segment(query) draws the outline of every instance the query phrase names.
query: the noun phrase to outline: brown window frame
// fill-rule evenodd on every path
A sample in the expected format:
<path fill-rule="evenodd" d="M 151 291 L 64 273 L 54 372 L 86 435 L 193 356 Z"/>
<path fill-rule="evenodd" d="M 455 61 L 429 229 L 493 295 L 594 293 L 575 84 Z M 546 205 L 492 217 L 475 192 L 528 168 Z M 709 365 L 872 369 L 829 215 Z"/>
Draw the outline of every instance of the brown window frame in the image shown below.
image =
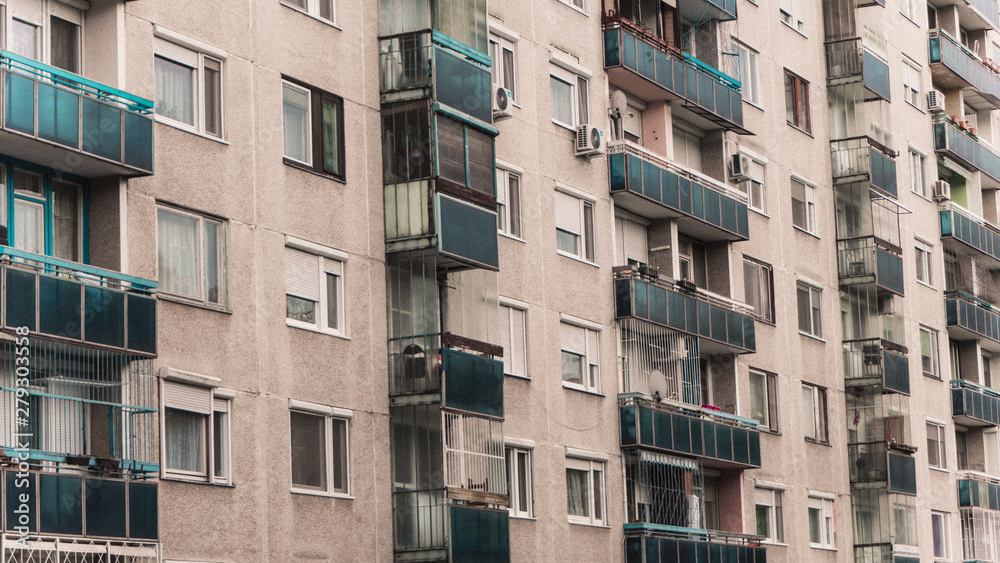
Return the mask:
<path fill-rule="evenodd" d="M 785 69 L 784 74 L 786 106 L 786 120 L 788 124 L 807 133 L 811 133 L 811 116 L 809 100 L 809 82 Z"/>
<path fill-rule="evenodd" d="M 317 88 L 288 76 L 282 75 L 282 80 L 310 91 L 310 111 L 312 163 L 308 164 L 283 156 L 283 162 L 288 165 L 342 181 L 346 181 L 345 144 L 344 103 L 343 98 Z M 332 101 L 337 109 L 338 126 L 337 137 L 339 170 L 329 170 L 325 168 L 323 160 L 323 147 L 324 143 L 323 128 L 323 101 Z"/>

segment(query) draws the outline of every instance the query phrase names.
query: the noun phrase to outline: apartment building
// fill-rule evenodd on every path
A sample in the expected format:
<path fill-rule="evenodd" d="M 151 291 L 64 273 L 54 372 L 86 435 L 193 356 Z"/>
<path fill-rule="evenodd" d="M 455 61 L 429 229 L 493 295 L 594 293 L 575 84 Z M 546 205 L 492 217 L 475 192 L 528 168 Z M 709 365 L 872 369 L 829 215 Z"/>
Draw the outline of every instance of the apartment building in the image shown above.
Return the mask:
<path fill-rule="evenodd" d="M 142 0 L 0 0 L 0 176 L 7 186 L 0 211 L 0 344 L 2 351 L 2 559 L 14 562 L 488 561 L 773 562 L 1000 562 L 1000 387 L 990 376 L 1000 348 L 1000 203 L 1000 13 L 996 0 L 822 0 L 517 0 L 258 0 L 243 3 Z"/>

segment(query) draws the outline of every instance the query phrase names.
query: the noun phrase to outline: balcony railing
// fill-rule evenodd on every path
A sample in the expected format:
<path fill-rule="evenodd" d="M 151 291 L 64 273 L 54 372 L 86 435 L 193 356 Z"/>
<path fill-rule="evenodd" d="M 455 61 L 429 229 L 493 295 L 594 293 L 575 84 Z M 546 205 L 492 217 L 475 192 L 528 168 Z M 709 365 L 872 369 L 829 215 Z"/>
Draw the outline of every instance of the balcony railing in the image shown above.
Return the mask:
<path fill-rule="evenodd" d="M 1000 511 L 1000 480 L 984 474 L 970 471 L 960 471 L 957 476 L 958 504 L 960 508 L 980 508 L 995 511 Z"/>
<path fill-rule="evenodd" d="M 402 559 L 426 560 L 435 556 L 447 558 L 449 550 L 455 561 L 508 561 L 510 557 L 508 514 L 506 510 L 496 510 L 456 504 L 451 504 L 443 490 L 397 492 L 393 493 L 393 507 L 395 546 L 396 555 Z"/>
<path fill-rule="evenodd" d="M 639 279 L 628 273 L 620 273 L 615 283 L 616 317 L 620 319 L 632 317 L 656 323 L 721 345 L 729 352 L 742 353 L 755 351 L 755 337 L 754 320 L 748 307 L 704 292 L 682 289 L 663 279 L 652 282 Z M 709 347 L 706 341 L 699 345 L 704 349 Z"/>
<path fill-rule="evenodd" d="M 837 240 L 839 278 L 842 284 L 863 283 L 876 283 L 879 287 L 900 295 L 904 295 L 903 261 L 898 254 L 887 249 L 887 245 L 875 237 L 856 238 Z"/>
<path fill-rule="evenodd" d="M 957 340 L 980 339 L 982 347 L 992 351 L 1000 351 L 1000 311 L 989 304 L 963 292 L 953 290 L 945 292 L 947 323 L 951 337 Z"/>
<path fill-rule="evenodd" d="M 5 154 L 85 177 L 116 175 L 147 175 L 153 173 L 153 102 L 83 77 L 6 51 L 0 51 L 0 93 L 3 99 L 2 112 L 3 149 Z"/>
<path fill-rule="evenodd" d="M 959 379 L 950 381 L 953 410 L 953 416 L 962 424 L 968 426 L 995 426 L 1000 425 L 1000 393 L 991 389 L 983 387 L 971 382 Z"/>
<path fill-rule="evenodd" d="M 746 196 L 740 192 L 727 188 L 724 184 L 693 171 L 682 168 L 635 144 L 625 141 L 610 143 L 608 159 L 612 194 L 616 194 L 616 204 L 649 218 L 677 217 L 680 229 L 704 240 L 745 240 L 749 239 Z"/>
<path fill-rule="evenodd" d="M 929 60 L 932 65 L 941 65 L 949 70 L 966 85 L 973 88 L 988 101 L 1000 109 L 1000 76 L 980 60 L 980 58 L 966 48 L 958 41 L 942 30 L 938 29 L 929 32 Z M 994 2 L 994 14 L 997 7 Z"/>
<path fill-rule="evenodd" d="M 1000 29 L 1000 12 L 998 12 L 998 4 L 997 0 L 965 0 L 966 4 L 974 8 L 983 21 L 989 23 L 996 29 Z"/>
<path fill-rule="evenodd" d="M 949 120 L 940 119 L 934 123 L 934 132 L 935 150 L 953 157 L 982 172 L 1000 183 L 1000 154 L 992 147 L 980 142 L 978 138 L 959 128 Z"/>
<path fill-rule="evenodd" d="M 742 134 L 752 134 L 743 127 L 741 87 L 740 82 L 695 58 L 683 53 L 659 39 L 646 33 L 627 20 L 606 15 L 602 18 L 604 31 L 605 65 L 611 82 L 647 100 L 667 100 L 684 99 L 685 107 L 726 129 Z"/>
<path fill-rule="evenodd" d="M 104 346 L 145 355 L 156 355 L 156 282 L 86 265 L 0 246 L 0 267 L 5 285 L 3 300 L 5 307 L 3 326 L 9 329 L 26 327 L 33 332 L 92 345 Z"/>
<path fill-rule="evenodd" d="M 961 242 L 975 250 L 990 263 L 995 264 L 1000 263 L 1000 229 L 974 216 L 957 205 L 949 204 L 941 209 L 940 213 L 941 231 L 942 238 L 952 238 Z"/>
<path fill-rule="evenodd" d="M 714 563 L 719 562 L 766 563 L 766 548 L 759 543 L 765 538 L 758 536 L 693 528 L 687 528 L 639 522 L 625 524 L 625 560 L 629 563 L 677 563 L 700 562 Z"/>
<path fill-rule="evenodd" d="M 729 415 L 690 405 L 642 400 L 634 397 L 623 397 L 620 402 L 621 447 L 638 447 L 701 458 L 711 465 L 734 468 L 761 467 L 760 438 L 756 421 L 733 415 Z"/>
<path fill-rule="evenodd" d="M 845 373 L 845 382 L 847 386 L 858 386 L 877 385 L 898 393 L 909 394 L 910 390 L 908 360 L 905 349 L 900 350 L 901 346 L 879 339 L 869 339 L 865 340 L 844 341 L 843 346 Z"/>
<path fill-rule="evenodd" d="M 895 154 L 866 136 L 832 141 L 831 145 L 832 173 L 835 183 L 869 182 L 873 188 L 893 197 L 897 197 L 897 186 Z"/>
<path fill-rule="evenodd" d="M 20 537 L 18 533 L 8 533 L 0 536 L 0 553 L 3 561 L 32 562 L 78 562 L 93 561 L 123 563 L 156 563 L 160 561 L 158 543 L 138 541 L 119 541 L 85 538 L 73 538 L 31 535 L 29 540 L 23 545 L 18 544 Z"/>
<path fill-rule="evenodd" d="M 860 78 L 867 89 L 885 100 L 891 100 L 888 63 L 864 47 L 861 38 L 852 38 L 843 40 L 826 43 L 826 58 L 828 81 L 832 84 L 840 84 L 854 82 Z"/>

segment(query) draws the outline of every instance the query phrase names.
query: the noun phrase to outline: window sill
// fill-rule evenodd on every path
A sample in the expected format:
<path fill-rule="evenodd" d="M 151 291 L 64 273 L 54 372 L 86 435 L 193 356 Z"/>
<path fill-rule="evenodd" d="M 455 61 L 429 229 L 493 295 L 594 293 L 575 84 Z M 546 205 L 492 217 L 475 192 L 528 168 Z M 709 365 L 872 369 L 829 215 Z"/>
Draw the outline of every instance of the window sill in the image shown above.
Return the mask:
<path fill-rule="evenodd" d="M 294 6 L 281 2 L 282 5 L 294 11 L 326 25 L 338 30 L 342 30 L 342 28 L 332 21 L 321 18 L 308 13 Z"/>
<path fill-rule="evenodd" d="M 560 0 L 560 4 L 561 3 L 585 16 L 589 17 L 589 15 L 581 9 L 570 3 L 563 0 Z"/>
<path fill-rule="evenodd" d="M 764 318 L 757 315 L 751 314 L 750 316 L 754 318 L 757 321 L 761 323 L 772 327 L 776 327 L 776 322 L 773 320 L 769 320 Z"/>
<path fill-rule="evenodd" d="M 804 332 L 803 333 L 800 329 L 799 334 L 802 336 L 804 336 L 814 340 L 816 340 L 825 344 L 827 342 L 823 338 Z"/>
<path fill-rule="evenodd" d="M 324 491 L 317 491 L 293 488 L 289 491 L 293 494 L 298 494 L 307 496 L 311 496 L 349 500 L 355 500 L 355 497 L 349 494 L 343 493 L 335 493 Z"/>
<path fill-rule="evenodd" d="M 804 38 L 808 39 L 808 37 L 805 33 L 783 19 L 779 17 L 779 21 L 788 28 L 794 32 L 798 34 Z"/>
<path fill-rule="evenodd" d="M 537 518 L 533 516 L 520 516 L 509 513 L 508 515 L 510 520 L 511 519 L 521 520 L 528 521 L 537 521 Z"/>
<path fill-rule="evenodd" d="M 926 113 L 924 110 L 912 103 L 908 100 L 904 100 L 906 104 L 920 112 L 921 114 L 925 114 Z"/>
<path fill-rule="evenodd" d="M 287 158 L 288 157 L 283 157 L 283 163 L 288 166 L 314 175 L 332 180 L 342 184 L 346 184 L 346 178 L 318 171 L 310 166 Z"/>
<path fill-rule="evenodd" d="M 771 218 L 766 212 L 759 210 L 753 208 L 748 206 L 748 210 L 752 211 L 757 214 L 765 218 L 769 219 Z"/>
<path fill-rule="evenodd" d="M 922 372 L 923 376 L 931 379 L 939 381 L 943 381 L 943 380 L 941 376 L 926 372 Z"/>
<path fill-rule="evenodd" d="M 233 312 L 220 305 L 214 305 L 206 303 L 202 301 L 197 301 L 184 296 L 170 294 L 159 292 L 157 294 L 158 299 L 185 305 L 229 315 Z"/>
<path fill-rule="evenodd" d="M 559 127 L 567 130 L 571 132 L 576 133 L 576 131 L 575 127 L 569 125 L 558 121 L 557 122 L 554 118 L 550 120 L 553 124 Z"/>
<path fill-rule="evenodd" d="M 931 203 L 934 203 L 932 199 L 926 195 L 911 189 L 911 193 L 924 200 Z"/>
<path fill-rule="evenodd" d="M 570 254 L 564 251 L 557 249 L 557 253 L 561 256 L 568 258 L 577 262 L 591 266 L 599 269 L 600 267 L 597 263 L 586 260 L 575 255 Z"/>
<path fill-rule="evenodd" d="M 312 325 L 286 318 L 286 326 L 329 336 L 338 338 L 349 341 L 351 338 L 341 333 L 323 330 L 319 329 L 316 325 Z"/>
<path fill-rule="evenodd" d="M 188 125 L 157 114 L 155 117 L 156 122 L 179 130 L 187 133 L 228 146 L 231 144 L 228 141 L 220 137 L 216 137 L 200 131 Z"/>
<path fill-rule="evenodd" d="M 763 107 L 757 103 L 747 100 L 744 97 L 743 101 L 747 104 L 754 108 L 755 108 L 760 111 L 763 112 L 765 111 Z M 752 2 L 750 3 L 752 4 L 757 5 Z"/>
<path fill-rule="evenodd" d="M 826 551 L 831 552 L 837 552 L 838 550 L 834 547 L 825 546 L 816 544 L 810 544 L 811 549 Z"/>
<path fill-rule="evenodd" d="M 531 381 L 531 377 L 526 375 L 519 375 L 507 373 L 504 373 L 504 376 L 516 379 L 518 379 L 526 381 Z"/>
<path fill-rule="evenodd" d="M 507 233 L 503 231 L 498 230 L 498 234 L 503 237 L 524 244 L 528 244 L 525 240 L 521 238 Z"/>
<path fill-rule="evenodd" d="M 829 441 L 821 441 L 805 437 L 804 440 L 805 442 L 821 446 L 832 448 L 832 446 Z"/>
<path fill-rule="evenodd" d="M 793 229 L 817 239 L 817 240 L 821 240 L 821 237 L 813 232 L 806 230 L 801 227 L 793 225 Z"/>
<path fill-rule="evenodd" d="M 918 279 L 916 280 L 918 284 L 919 285 L 920 285 L 928 288 L 934 291 L 937 291 L 936 288 L 931 285 L 921 281 Z"/>
<path fill-rule="evenodd" d="M 788 544 L 784 543 L 775 542 L 766 540 L 762 540 L 759 544 L 764 545 L 778 547 L 788 547 Z"/>
<path fill-rule="evenodd" d="M 762 434 L 766 434 L 775 436 L 779 437 L 783 434 L 779 431 L 772 430 L 764 428 L 758 427 L 758 431 Z"/>
<path fill-rule="evenodd" d="M 203 478 L 189 477 L 177 475 L 165 475 L 161 474 L 160 479 L 161 481 L 165 481 L 201 485 L 205 485 L 224 488 L 235 488 L 235 485 L 231 483 L 213 482 L 208 481 Z"/>
<path fill-rule="evenodd" d="M 908 15 L 902 12 L 899 12 L 901 16 L 903 16 L 905 20 L 907 20 L 918 28 L 920 27 L 919 24 Z"/>
<path fill-rule="evenodd" d="M 603 398 L 606 396 L 602 393 L 587 389 L 581 385 L 574 384 L 569 382 L 563 381 L 562 384 L 565 389 L 568 389 L 581 392 L 590 395 Z"/>
<path fill-rule="evenodd" d="M 791 122 L 786 121 L 787 125 L 797 131 L 809 137 L 810 138 L 814 138 L 810 131 L 805 130 Z"/>
<path fill-rule="evenodd" d="M 611 528 L 609 525 L 601 523 L 593 523 L 583 522 L 570 520 L 567 522 L 571 525 L 587 527 L 591 528 L 606 529 L 610 530 Z"/>
<path fill-rule="evenodd" d="M 929 466 L 929 469 L 933 471 L 946 474 L 950 474 L 952 472 L 946 468 L 942 468 L 931 466 Z"/>

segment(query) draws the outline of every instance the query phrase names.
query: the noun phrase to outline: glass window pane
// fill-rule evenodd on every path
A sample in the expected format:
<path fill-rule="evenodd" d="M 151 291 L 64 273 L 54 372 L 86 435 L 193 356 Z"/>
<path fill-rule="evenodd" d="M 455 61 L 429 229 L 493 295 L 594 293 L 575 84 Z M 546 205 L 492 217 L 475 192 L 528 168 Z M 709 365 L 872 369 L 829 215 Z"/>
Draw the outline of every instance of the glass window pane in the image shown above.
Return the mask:
<path fill-rule="evenodd" d="M 154 63 L 155 81 L 155 110 L 157 114 L 189 125 L 194 126 L 195 120 L 194 92 L 195 88 L 195 69 L 161 57 L 157 56 Z"/>
<path fill-rule="evenodd" d="M 228 413 L 222 412 L 213 412 L 213 441 L 214 473 L 215 477 L 224 478 L 228 475 Z"/>
<path fill-rule="evenodd" d="M 572 94 L 573 86 L 553 76 L 550 77 L 552 105 L 552 118 L 556 121 L 560 123 L 573 126 L 573 103 Z"/>
<path fill-rule="evenodd" d="M 14 198 L 14 246 L 18 249 L 37 254 L 44 254 L 44 208 L 42 204 L 28 201 L 18 198 Z"/>
<path fill-rule="evenodd" d="M 821 532 L 821 509 L 810 507 L 808 510 L 809 523 L 810 543 L 822 543 Z"/>
<path fill-rule="evenodd" d="M 503 81 L 502 85 L 511 93 L 512 102 L 513 101 L 515 89 L 514 64 L 514 53 L 509 49 L 503 49 L 502 72 Z"/>
<path fill-rule="evenodd" d="M 584 239 L 583 243 L 585 246 L 585 258 L 589 261 L 593 262 L 595 257 L 594 254 L 594 239 L 593 216 L 593 206 L 586 202 L 583 207 L 584 215 Z"/>
<path fill-rule="evenodd" d="M 798 315 L 798 327 L 800 331 L 809 334 L 812 332 L 810 306 L 810 295 L 809 288 L 799 286 L 797 289 Z"/>
<path fill-rule="evenodd" d="M 757 536 L 758 535 L 771 538 L 769 521 L 770 511 L 770 507 L 763 505 L 756 505 Z"/>
<path fill-rule="evenodd" d="M 338 276 L 326 273 L 327 324 L 330 329 L 339 329 L 339 324 L 338 281 Z"/>
<path fill-rule="evenodd" d="M 220 262 L 221 250 L 220 235 L 221 225 L 211 221 L 204 221 L 204 235 L 203 246 L 205 264 L 204 265 L 207 301 L 211 303 L 222 303 L 221 291 L 222 287 L 222 266 Z"/>
<path fill-rule="evenodd" d="M 793 225 L 808 230 L 809 226 L 807 219 L 805 185 L 795 180 L 791 180 L 791 189 L 793 220 Z"/>
<path fill-rule="evenodd" d="M 316 324 L 316 302 L 303 299 L 290 295 L 286 295 L 286 316 L 287 318 L 311 324 Z"/>
<path fill-rule="evenodd" d="M 763 426 L 768 426 L 768 418 L 766 388 L 766 377 L 762 374 L 751 372 L 750 377 L 751 405 L 751 418 L 755 419 Z"/>
<path fill-rule="evenodd" d="M 587 517 L 589 516 L 589 487 L 588 483 L 589 471 L 573 469 L 568 468 L 566 472 L 568 511 L 568 515 Z"/>
<path fill-rule="evenodd" d="M 317 0 L 319 4 L 319 9 L 320 17 L 331 21 L 334 19 L 333 14 L 333 0 Z"/>
<path fill-rule="evenodd" d="M 594 512 L 593 518 L 596 520 L 603 520 L 603 485 L 602 481 L 603 477 L 603 472 L 596 469 L 592 471 L 593 477 Z"/>
<path fill-rule="evenodd" d="M 508 174 L 509 194 L 508 206 L 510 234 L 516 237 L 521 237 L 520 211 L 519 192 L 519 176 L 512 174 Z"/>
<path fill-rule="evenodd" d="M 221 62 L 212 59 L 205 58 L 204 67 L 205 95 L 205 129 L 207 133 L 217 136 L 221 136 L 222 131 L 221 116 L 222 102 L 221 97 Z"/>
<path fill-rule="evenodd" d="M 205 456 L 206 416 L 202 414 L 170 408 L 165 408 L 166 465 L 168 469 L 201 473 L 205 473 Z"/>
<path fill-rule="evenodd" d="M 14 175 L 14 190 L 37 195 L 41 197 L 44 193 L 43 177 L 39 174 L 35 174 L 21 170 L 15 168 Z"/>
<path fill-rule="evenodd" d="M 198 240 L 198 218 L 161 209 L 158 212 L 158 281 L 160 290 L 200 299 L 201 293 Z"/>
<path fill-rule="evenodd" d="M 562 350 L 562 377 L 564 381 L 583 385 L 583 357 L 579 355 L 570 353 Z"/>
<path fill-rule="evenodd" d="M 12 19 L 11 34 L 9 40 L 8 49 L 14 53 L 35 60 L 39 60 L 38 43 L 39 27 L 16 19 Z"/>
<path fill-rule="evenodd" d="M 292 480 L 293 485 L 323 490 L 327 489 L 325 417 L 292 411 L 291 418 Z"/>
<path fill-rule="evenodd" d="M 284 153 L 286 157 L 306 163 L 311 163 L 309 131 L 309 93 L 287 84 L 283 84 L 283 121 Z"/>
<path fill-rule="evenodd" d="M 577 81 L 578 119 L 577 124 L 589 123 L 588 92 L 588 81 L 580 76 Z"/>
<path fill-rule="evenodd" d="M 322 118 L 323 136 L 323 168 L 325 172 L 338 175 L 343 173 L 340 155 L 341 148 L 340 129 L 340 105 L 334 99 L 324 98 L 322 102 L 323 112 Z"/>
<path fill-rule="evenodd" d="M 80 192 L 78 186 L 58 181 L 53 181 L 53 256 L 80 263 Z"/>
<path fill-rule="evenodd" d="M 517 475 L 518 485 L 517 489 L 518 495 L 518 504 L 516 510 L 526 513 L 530 511 L 528 496 L 528 452 L 517 451 Z"/>
<path fill-rule="evenodd" d="M 578 247 L 580 238 L 579 236 L 569 232 L 557 229 L 557 248 L 564 252 L 578 256 L 580 255 L 579 246 Z"/>
<path fill-rule="evenodd" d="M 332 436 L 333 442 L 332 450 L 333 456 L 333 489 L 337 492 L 347 492 L 348 488 L 348 450 L 347 421 L 340 419 L 333 419 L 333 432 Z"/>
<path fill-rule="evenodd" d="M 55 67 L 75 73 L 79 73 L 79 66 L 80 26 L 54 16 L 50 20 L 50 64 Z"/>
<path fill-rule="evenodd" d="M 803 421 L 805 432 L 805 437 L 812 439 L 817 439 L 816 419 L 813 392 L 813 388 L 809 386 L 803 386 L 801 394 L 802 396 L 802 407 Z"/>

